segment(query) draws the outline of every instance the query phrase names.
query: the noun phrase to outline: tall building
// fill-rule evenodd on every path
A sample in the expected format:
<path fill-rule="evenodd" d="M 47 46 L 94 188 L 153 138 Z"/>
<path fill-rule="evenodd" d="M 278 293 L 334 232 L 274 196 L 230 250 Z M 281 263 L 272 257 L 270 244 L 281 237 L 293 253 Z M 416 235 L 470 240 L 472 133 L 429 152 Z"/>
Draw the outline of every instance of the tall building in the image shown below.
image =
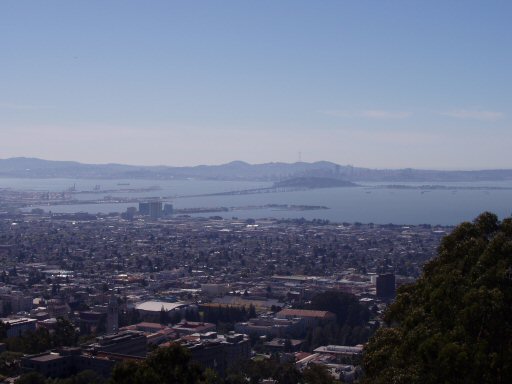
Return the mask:
<path fill-rule="evenodd" d="M 139 213 L 142 215 L 149 215 L 151 219 L 157 219 L 161 217 L 163 212 L 162 207 L 162 202 L 160 201 L 151 201 L 147 202 L 139 202 Z"/>
<path fill-rule="evenodd" d="M 382 274 L 377 276 L 376 281 L 376 294 L 378 298 L 383 299 L 391 299 L 395 298 L 396 293 L 395 282 L 395 275 L 392 273 L 388 273 L 386 274 Z"/>
<path fill-rule="evenodd" d="M 164 204 L 163 214 L 166 216 L 171 216 L 173 213 L 173 205 L 168 203 Z"/>
<path fill-rule="evenodd" d="M 139 202 L 139 211 L 140 215 L 149 215 L 149 202 Z"/>
<path fill-rule="evenodd" d="M 119 328 L 119 323 L 118 319 L 119 307 L 118 302 L 116 296 L 112 293 L 108 304 L 107 313 L 107 328 L 106 333 L 109 334 L 113 333 L 117 333 Z"/>
<path fill-rule="evenodd" d="M 121 216 L 127 220 L 133 221 L 135 216 L 137 212 L 137 211 L 136 207 L 128 207 L 126 211 L 123 215 Z"/>
<path fill-rule="evenodd" d="M 149 203 L 149 214 L 150 218 L 154 220 L 160 218 L 162 215 L 162 202 L 160 201 L 153 201 Z"/>

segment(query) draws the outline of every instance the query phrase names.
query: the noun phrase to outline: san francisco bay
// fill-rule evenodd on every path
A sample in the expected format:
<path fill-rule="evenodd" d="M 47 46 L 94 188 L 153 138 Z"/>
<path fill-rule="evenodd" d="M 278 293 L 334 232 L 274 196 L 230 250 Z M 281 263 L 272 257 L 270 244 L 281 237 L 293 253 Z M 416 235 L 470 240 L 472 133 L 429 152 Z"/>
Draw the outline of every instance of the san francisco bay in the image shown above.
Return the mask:
<path fill-rule="evenodd" d="M 357 222 L 383 224 L 432 224 L 453 225 L 463 221 L 471 220 L 483 211 L 491 211 L 502 217 L 510 216 L 512 197 L 512 181 L 437 183 L 433 186 L 428 183 L 401 183 L 397 186 L 390 183 L 362 183 L 355 187 L 326 188 L 268 193 L 222 195 L 218 193 L 270 187 L 271 183 L 261 182 L 208 181 L 196 180 L 156 180 L 26 179 L 4 178 L 0 180 L 0 188 L 14 190 L 73 193 L 72 204 L 52 205 L 34 205 L 23 209 L 39 208 L 56 213 L 82 212 L 97 213 L 124 212 L 128 206 L 137 206 L 135 201 L 156 198 L 174 205 L 175 209 L 198 208 L 228 208 L 214 215 L 229 218 L 291 218 L 322 219 L 337 222 Z M 329 209 L 281 209 L 285 206 L 325 207 Z M 201 212 L 190 216 L 212 216 Z M 129 197 L 131 202 L 117 202 Z M 103 203 L 89 203 L 100 199 Z"/>

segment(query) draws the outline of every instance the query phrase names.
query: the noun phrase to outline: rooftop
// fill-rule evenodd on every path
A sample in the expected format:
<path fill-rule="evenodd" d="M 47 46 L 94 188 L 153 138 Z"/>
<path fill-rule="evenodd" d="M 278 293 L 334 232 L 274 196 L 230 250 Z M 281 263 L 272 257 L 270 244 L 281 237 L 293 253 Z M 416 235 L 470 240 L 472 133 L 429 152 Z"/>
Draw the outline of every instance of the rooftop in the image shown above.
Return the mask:
<path fill-rule="evenodd" d="M 162 308 L 166 311 L 171 311 L 175 309 L 184 307 L 189 304 L 182 302 L 172 302 L 174 303 L 159 301 L 146 301 L 136 305 L 136 309 L 151 312 L 159 312 Z"/>

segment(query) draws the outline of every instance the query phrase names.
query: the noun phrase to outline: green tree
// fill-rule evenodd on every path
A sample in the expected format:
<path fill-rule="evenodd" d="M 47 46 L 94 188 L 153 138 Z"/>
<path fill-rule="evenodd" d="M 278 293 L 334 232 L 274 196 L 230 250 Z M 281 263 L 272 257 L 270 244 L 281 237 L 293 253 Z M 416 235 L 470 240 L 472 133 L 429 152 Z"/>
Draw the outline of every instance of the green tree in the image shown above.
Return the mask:
<path fill-rule="evenodd" d="M 494 214 L 484 213 L 472 223 L 464 222 L 442 241 L 437 257 L 425 265 L 422 275 L 415 284 L 400 288 L 395 302 L 386 310 L 385 319 L 388 327 L 380 329 L 365 348 L 364 365 L 367 383 L 466 383 L 512 383 L 512 219 L 508 218 L 500 222 Z"/>
<path fill-rule="evenodd" d="M 53 346 L 57 347 L 64 346 L 71 346 L 76 345 L 78 339 L 78 335 L 72 323 L 67 320 L 63 318 L 59 317 L 56 324 L 55 330 L 52 336 L 52 342 Z"/>
<path fill-rule="evenodd" d="M 35 372 L 31 372 L 20 376 L 15 382 L 15 384 L 45 384 L 45 377 L 39 373 Z"/>
<path fill-rule="evenodd" d="M 0 340 L 2 340 L 6 338 L 7 336 L 7 332 L 10 326 L 10 324 L 8 323 L 4 323 L 4 322 L 0 320 Z"/>
<path fill-rule="evenodd" d="M 336 382 L 327 369 L 326 366 L 315 364 L 311 364 L 303 371 L 304 380 L 306 384 L 335 384 Z"/>
<path fill-rule="evenodd" d="M 0 374 L 8 376 L 12 376 L 16 374 L 20 369 L 19 364 L 20 359 L 23 355 L 22 353 L 5 351 L 0 354 Z"/>
<path fill-rule="evenodd" d="M 209 370 L 205 372 L 198 366 L 192 363 L 189 351 L 176 343 L 168 347 L 163 347 L 156 350 L 143 362 L 138 363 L 134 362 L 124 362 L 119 364 L 114 368 L 110 383 L 113 384 L 153 384 L 151 383 L 172 384 L 178 383 L 183 384 L 213 384 L 219 381 L 218 377 L 214 372 Z"/>

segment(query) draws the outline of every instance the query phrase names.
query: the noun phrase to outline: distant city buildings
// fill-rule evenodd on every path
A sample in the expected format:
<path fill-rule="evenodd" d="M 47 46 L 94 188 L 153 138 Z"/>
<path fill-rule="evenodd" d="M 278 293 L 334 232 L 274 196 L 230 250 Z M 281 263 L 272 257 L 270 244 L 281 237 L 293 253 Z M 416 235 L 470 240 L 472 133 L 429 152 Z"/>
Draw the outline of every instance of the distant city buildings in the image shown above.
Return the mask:
<path fill-rule="evenodd" d="M 62 316 L 84 336 L 96 338 L 93 343 L 76 348 L 64 348 L 23 358 L 22 367 L 52 377 L 63 377 L 86 367 L 108 376 L 115 363 L 123 359 L 144 359 L 149 349 L 178 342 L 190 350 L 194 360 L 223 374 L 234 362 L 251 356 L 249 334 L 264 353 L 274 353 L 302 368 L 310 364 L 324 364 L 334 376 L 349 382 L 357 377 L 357 366 L 343 359 L 351 354 L 358 359 L 359 351 L 351 346 L 326 346 L 320 350 L 310 343 L 315 328 L 332 322 L 337 317 L 331 312 L 302 309 L 318 294 L 326 291 L 349 292 L 371 313 L 371 320 L 361 325 L 363 332 L 373 330 L 381 320 L 380 315 L 395 294 L 395 286 L 415 280 L 424 262 L 434 254 L 441 238 L 450 229 L 443 227 L 354 224 L 339 224 L 302 220 L 248 220 L 177 216 L 167 217 L 172 211 L 172 204 L 141 202 L 138 213 L 134 206 L 122 218 L 114 215 L 57 215 L 40 218 L 30 214 L 0 218 L 0 303 L 9 338 L 26 335 L 41 327 L 53 333 Z M 222 335 L 216 331 L 227 326 L 237 333 Z"/>

